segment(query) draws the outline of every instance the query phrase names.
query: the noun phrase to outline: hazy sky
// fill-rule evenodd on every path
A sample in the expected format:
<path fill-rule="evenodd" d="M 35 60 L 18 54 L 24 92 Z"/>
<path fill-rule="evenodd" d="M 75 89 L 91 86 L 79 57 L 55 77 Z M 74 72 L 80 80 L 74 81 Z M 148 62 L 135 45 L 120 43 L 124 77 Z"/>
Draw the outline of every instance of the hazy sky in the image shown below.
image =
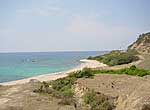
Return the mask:
<path fill-rule="evenodd" d="M 103 50 L 120 49 L 124 49 L 132 42 L 137 38 L 139 34 L 150 31 L 150 0 L 0 0 L 0 52 L 7 52 L 38 51 L 72 51 Z"/>

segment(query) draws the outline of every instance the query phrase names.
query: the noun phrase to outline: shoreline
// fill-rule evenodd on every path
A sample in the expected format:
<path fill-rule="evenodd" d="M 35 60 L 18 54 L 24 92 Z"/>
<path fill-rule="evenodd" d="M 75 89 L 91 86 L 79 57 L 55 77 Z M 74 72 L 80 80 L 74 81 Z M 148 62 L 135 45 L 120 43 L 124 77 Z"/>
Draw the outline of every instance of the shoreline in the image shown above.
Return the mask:
<path fill-rule="evenodd" d="M 9 86 L 13 85 L 24 84 L 29 82 L 34 79 L 42 82 L 43 81 L 49 81 L 54 80 L 68 76 L 68 72 L 69 73 L 81 70 L 86 67 L 89 68 L 105 67 L 108 65 L 99 62 L 95 60 L 91 60 L 83 59 L 79 61 L 82 63 L 78 66 L 72 69 L 60 72 L 45 74 L 31 77 L 18 80 L 11 81 L 7 82 L 0 83 L 0 85 L 5 86 Z"/>

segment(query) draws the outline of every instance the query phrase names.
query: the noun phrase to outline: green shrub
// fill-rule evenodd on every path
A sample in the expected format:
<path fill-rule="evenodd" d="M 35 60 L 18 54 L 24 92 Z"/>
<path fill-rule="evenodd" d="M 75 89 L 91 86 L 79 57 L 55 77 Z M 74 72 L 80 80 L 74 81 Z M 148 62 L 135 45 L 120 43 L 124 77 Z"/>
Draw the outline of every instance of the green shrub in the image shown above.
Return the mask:
<path fill-rule="evenodd" d="M 133 65 L 129 68 L 132 70 L 136 70 L 138 68 L 134 65 Z"/>
<path fill-rule="evenodd" d="M 90 105 L 91 109 L 92 110 L 113 110 L 114 106 L 115 107 L 111 99 L 106 96 L 102 94 L 97 94 L 95 91 L 91 90 L 86 93 L 85 94 L 83 97 L 85 103 Z"/>
<path fill-rule="evenodd" d="M 96 99 L 96 93 L 92 90 L 93 91 L 88 91 L 84 96 L 84 101 L 86 104 L 90 104 L 92 102 Z"/>
<path fill-rule="evenodd" d="M 68 89 L 64 89 L 62 92 L 63 96 L 67 98 L 69 97 L 73 97 L 74 93 L 72 89 L 70 88 L 66 88 Z"/>
<path fill-rule="evenodd" d="M 58 79 L 51 82 L 52 88 L 59 91 L 63 91 L 64 88 L 70 88 L 72 84 L 73 84 L 76 79 L 75 77 L 66 77 L 64 78 Z"/>
<path fill-rule="evenodd" d="M 89 68 L 85 68 L 81 71 L 79 71 L 74 74 L 74 77 L 79 78 L 83 78 L 84 77 L 85 78 L 89 78 L 93 76 L 94 76 L 94 75 L 93 71 Z"/>
<path fill-rule="evenodd" d="M 92 57 L 87 58 L 91 60 L 96 60 L 104 63 L 110 66 L 119 65 L 123 64 L 127 64 L 137 60 L 140 59 L 136 56 L 137 54 L 137 52 L 133 51 L 130 50 L 130 51 L 125 52 L 117 50 L 115 51 L 111 51 L 110 53 L 98 56 Z"/>

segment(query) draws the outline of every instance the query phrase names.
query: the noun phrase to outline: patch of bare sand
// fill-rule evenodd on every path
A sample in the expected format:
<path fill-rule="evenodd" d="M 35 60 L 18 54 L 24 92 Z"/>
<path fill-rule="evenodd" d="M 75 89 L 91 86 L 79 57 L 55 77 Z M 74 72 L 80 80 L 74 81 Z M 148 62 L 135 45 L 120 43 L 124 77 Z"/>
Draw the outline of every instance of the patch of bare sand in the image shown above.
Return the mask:
<path fill-rule="evenodd" d="M 4 90 L 5 86 L 1 86 L 0 89 L 1 89 L 0 92 L 2 95 L 0 97 L 0 110 L 60 110 L 58 109 L 63 107 L 60 105 L 58 105 L 58 103 L 60 100 L 61 99 L 57 99 L 49 95 L 43 94 L 34 93 L 33 90 L 40 84 L 34 83 L 36 84 L 27 83 L 26 84 L 10 86 L 7 86 L 9 87 L 5 89 Z"/>

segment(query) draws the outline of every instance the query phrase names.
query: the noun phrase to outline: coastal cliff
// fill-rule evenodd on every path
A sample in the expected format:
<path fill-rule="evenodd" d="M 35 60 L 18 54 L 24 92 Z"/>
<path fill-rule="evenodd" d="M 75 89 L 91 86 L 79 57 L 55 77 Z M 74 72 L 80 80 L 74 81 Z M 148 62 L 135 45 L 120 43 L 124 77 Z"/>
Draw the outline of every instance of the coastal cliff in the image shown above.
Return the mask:
<path fill-rule="evenodd" d="M 140 53 L 150 53 L 150 32 L 147 33 L 139 35 L 139 38 L 132 44 L 128 47 L 128 50 L 135 50 L 139 52 Z"/>

